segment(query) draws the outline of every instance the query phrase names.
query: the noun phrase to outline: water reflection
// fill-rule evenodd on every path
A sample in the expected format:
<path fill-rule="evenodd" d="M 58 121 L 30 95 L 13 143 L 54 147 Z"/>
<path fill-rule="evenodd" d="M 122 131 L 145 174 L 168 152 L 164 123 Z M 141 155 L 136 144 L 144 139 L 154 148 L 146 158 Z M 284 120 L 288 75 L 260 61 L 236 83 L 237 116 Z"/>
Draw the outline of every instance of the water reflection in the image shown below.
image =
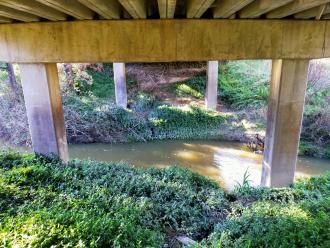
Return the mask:
<path fill-rule="evenodd" d="M 103 161 L 124 161 L 138 167 L 156 167 L 161 168 L 173 165 L 177 165 L 189 168 L 198 173 L 214 179 L 220 182 L 223 187 L 229 190 L 233 188 L 237 183 L 242 183 L 244 174 L 247 170 L 252 185 L 259 185 L 261 174 L 261 166 L 262 156 L 248 151 L 246 147 L 239 143 L 211 141 L 162 141 L 160 142 L 137 143 L 131 144 L 118 144 L 114 145 L 102 144 L 71 145 L 69 149 L 71 158 L 88 159 Z M 297 177 L 306 176 L 317 175 L 330 169 L 330 160 L 299 157 L 297 167 Z"/>

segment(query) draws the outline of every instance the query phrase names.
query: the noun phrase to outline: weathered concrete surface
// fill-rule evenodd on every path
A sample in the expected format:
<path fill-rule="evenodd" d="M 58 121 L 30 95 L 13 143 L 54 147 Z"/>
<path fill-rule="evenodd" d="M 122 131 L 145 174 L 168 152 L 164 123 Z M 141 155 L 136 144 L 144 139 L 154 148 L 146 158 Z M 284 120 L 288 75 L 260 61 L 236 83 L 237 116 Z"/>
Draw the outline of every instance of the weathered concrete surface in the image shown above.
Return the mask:
<path fill-rule="evenodd" d="M 58 155 L 63 161 L 68 161 L 68 153 L 66 131 L 64 120 L 60 90 L 56 64 L 19 64 L 24 96 L 30 131 L 34 152 L 47 155 Z"/>
<path fill-rule="evenodd" d="M 207 68 L 207 82 L 205 98 L 205 104 L 207 108 L 211 109 L 216 110 L 217 104 L 218 83 L 218 68 L 219 64 L 218 61 L 208 61 Z"/>
<path fill-rule="evenodd" d="M 115 86 L 116 104 L 121 107 L 126 108 L 127 106 L 127 95 L 126 78 L 125 63 L 113 63 L 114 77 Z"/>
<path fill-rule="evenodd" d="M 19 63 L 85 63 L 116 62 L 159 62 L 229 60 L 236 59 L 306 59 L 330 57 L 330 21 L 272 20 L 212 20 L 208 19 L 198 20 L 177 20 L 169 19 L 157 20 L 150 19 L 146 20 L 106 20 L 63 22 L 46 22 L 22 24 L 0 24 L 0 61 Z"/>
<path fill-rule="evenodd" d="M 264 157 L 263 161 L 261 185 L 263 186 L 278 187 L 287 186 L 293 183 L 295 172 L 298 149 L 304 105 L 307 81 L 309 60 L 274 60 L 273 62 L 271 83 L 268 110 L 266 137 Z"/>

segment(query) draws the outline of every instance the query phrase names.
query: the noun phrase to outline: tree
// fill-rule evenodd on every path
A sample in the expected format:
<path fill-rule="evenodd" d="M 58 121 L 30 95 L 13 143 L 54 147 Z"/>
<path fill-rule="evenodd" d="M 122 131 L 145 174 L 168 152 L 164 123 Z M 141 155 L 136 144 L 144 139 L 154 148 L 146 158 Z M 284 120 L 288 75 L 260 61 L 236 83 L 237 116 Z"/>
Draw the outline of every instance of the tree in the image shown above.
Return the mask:
<path fill-rule="evenodd" d="M 67 84 L 70 89 L 72 89 L 74 85 L 74 81 L 73 74 L 72 64 L 64 64 L 64 69 L 66 77 Z"/>
<path fill-rule="evenodd" d="M 12 64 L 8 63 L 6 63 L 6 68 L 8 75 L 8 82 L 12 92 L 13 93 L 16 95 L 18 92 L 18 87 L 16 79 L 14 72 L 14 69 Z"/>

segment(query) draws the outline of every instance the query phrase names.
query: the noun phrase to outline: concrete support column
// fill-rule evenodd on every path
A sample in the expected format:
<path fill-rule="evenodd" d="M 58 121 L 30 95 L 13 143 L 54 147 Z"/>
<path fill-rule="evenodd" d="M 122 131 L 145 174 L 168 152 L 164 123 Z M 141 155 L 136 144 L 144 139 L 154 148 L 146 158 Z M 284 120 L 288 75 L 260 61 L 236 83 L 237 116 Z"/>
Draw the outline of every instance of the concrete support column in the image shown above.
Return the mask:
<path fill-rule="evenodd" d="M 208 61 L 207 68 L 207 83 L 205 97 L 205 104 L 207 108 L 211 109 L 216 110 L 217 105 L 218 81 L 218 71 L 219 65 L 218 61 Z"/>
<path fill-rule="evenodd" d="M 295 172 L 299 142 L 302 120 L 307 82 L 309 60 L 286 60 L 273 60 L 272 71 L 268 109 L 267 124 L 265 147 L 262 171 L 261 186 L 279 187 L 287 186 L 293 183 Z"/>
<path fill-rule="evenodd" d="M 67 161 L 68 159 L 68 152 L 66 132 L 61 98 L 57 68 L 56 64 L 54 63 L 50 64 L 19 64 L 25 103 L 28 119 L 29 126 L 34 152 L 45 155 L 54 155 L 59 156 L 62 160 Z"/>
<path fill-rule="evenodd" d="M 116 104 L 121 107 L 126 108 L 127 106 L 127 93 L 126 80 L 125 63 L 113 63 L 114 77 L 115 86 Z"/>

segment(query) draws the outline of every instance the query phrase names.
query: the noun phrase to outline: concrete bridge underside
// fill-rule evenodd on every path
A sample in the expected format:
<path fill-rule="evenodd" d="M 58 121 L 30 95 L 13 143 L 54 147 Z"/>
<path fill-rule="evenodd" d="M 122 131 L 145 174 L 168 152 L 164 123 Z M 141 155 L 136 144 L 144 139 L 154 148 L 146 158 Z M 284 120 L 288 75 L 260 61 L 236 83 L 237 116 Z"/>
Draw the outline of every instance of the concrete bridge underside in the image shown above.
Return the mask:
<path fill-rule="evenodd" d="M 19 63 L 20 68 L 25 101 L 34 151 L 45 155 L 54 154 L 68 161 L 68 153 L 65 128 L 56 63 L 95 62 L 115 62 L 116 91 L 120 94 L 124 94 L 125 68 L 123 63 L 132 62 L 208 61 L 208 80 L 206 105 L 213 109 L 216 105 L 217 68 L 217 60 L 254 59 L 273 59 L 265 149 L 261 185 L 274 187 L 287 186 L 293 182 L 295 171 L 307 80 L 309 59 L 330 57 L 330 43 L 329 0 L 280 0 L 276 1 L 262 0 L 217 1 L 213 0 L 202 1 L 192 0 L 181 1 L 171 0 L 115 0 L 109 1 L 101 0 L 49 1 L 33 0 L 0 0 L 0 23 L 8 23 L 0 25 L 0 61 Z M 117 102 L 124 107 L 127 103 L 126 97 L 118 97 Z"/>

